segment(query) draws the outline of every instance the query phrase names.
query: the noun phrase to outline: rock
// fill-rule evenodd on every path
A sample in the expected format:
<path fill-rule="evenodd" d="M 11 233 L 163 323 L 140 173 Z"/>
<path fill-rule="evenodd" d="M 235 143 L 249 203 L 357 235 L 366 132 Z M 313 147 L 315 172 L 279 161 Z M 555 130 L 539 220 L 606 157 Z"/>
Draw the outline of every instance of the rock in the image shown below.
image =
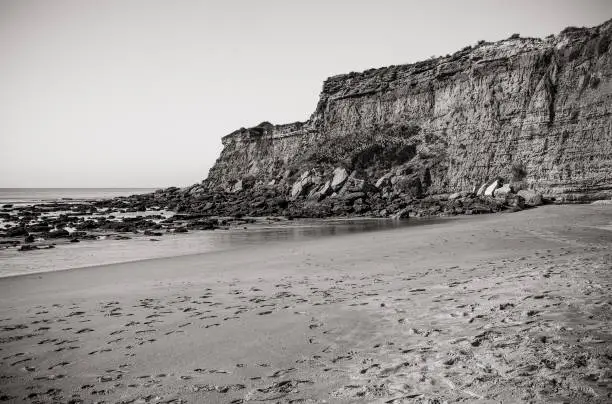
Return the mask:
<path fill-rule="evenodd" d="M 477 214 L 492 213 L 492 208 L 483 204 L 475 203 L 476 204 L 472 204 L 469 208 L 469 213 L 466 210 L 466 213 L 470 214 Z"/>
<path fill-rule="evenodd" d="M 68 237 L 71 235 L 70 234 L 67 230 L 63 229 L 56 229 L 58 230 L 53 230 L 47 233 L 46 236 L 48 238 L 63 238 Z"/>
<path fill-rule="evenodd" d="M 392 219 L 408 219 L 410 216 L 410 211 L 412 211 L 408 208 L 406 208 L 399 211 L 391 216 Z"/>
<path fill-rule="evenodd" d="M 7 230 L 6 231 L 6 236 L 9 237 L 14 237 L 27 236 L 28 234 L 27 230 L 23 227 L 21 226 L 14 226 L 16 227 L 12 227 Z"/>
<path fill-rule="evenodd" d="M 420 178 L 416 175 L 403 175 L 395 177 L 396 180 L 393 186 L 394 190 L 399 194 L 414 198 L 418 198 L 422 197 L 423 193 L 423 189 L 422 184 Z"/>
<path fill-rule="evenodd" d="M 302 182 L 300 179 L 293 184 L 291 192 L 291 198 L 295 199 L 303 193 L 303 187 Z"/>
<path fill-rule="evenodd" d="M 149 230 L 145 230 L 144 233 L 145 236 L 153 236 L 158 237 L 163 236 L 163 233 L 159 232 L 157 232 Z"/>
<path fill-rule="evenodd" d="M 214 206 L 215 205 L 211 202 L 207 202 L 204 206 L 199 209 L 200 211 L 204 212 L 209 210 L 213 208 Z"/>
<path fill-rule="evenodd" d="M 30 232 L 38 233 L 39 232 L 46 232 L 50 231 L 51 227 L 47 224 L 34 224 L 36 225 L 31 225 L 26 227 L 29 233 Z"/>
<path fill-rule="evenodd" d="M 237 193 L 242 191 L 243 189 L 243 182 L 242 180 L 238 180 L 231 188 L 231 191 L 229 192 Z"/>
<path fill-rule="evenodd" d="M 261 196 L 262 197 L 259 197 L 250 202 L 250 204 L 249 204 L 251 208 L 256 209 L 263 207 L 266 203 L 266 201 L 265 197 Z"/>
<path fill-rule="evenodd" d="M 484 191 L 484 196 L 488 196 L 492 197 L 494 194 L 495 190 L 501 186 L 501 181 L 497 179 L 491 181 L 486 187 Z"/>
<path fill-rule="evenodd" d="M 453 201 L 460 198 L 461 197 L 461 193 L 460 192 L 456 192 L 449 195 L 448 198 L 449 201 Z"/>
<path fill-rule="evenodd" d="M 306 171 L 301 175 L 300 179 L 296 181 L 292 187 L 291 194 L 291 198 L 294 199 L 301 196 L 306 195 L 309 188 L 313 183 L 313 179 L 310 172 Z"/>
<path fill-rule="evenodd" d="M 342 186 L 348 178 L 349 175 L 346 169 L 339 167 L 337 167 L 334 171 L 333 180 L 332 178 L 331 184 L 330 184 L 333 191 L 338 191 Z"/>
<path fill-rule="evenodd" d="M 542 195 L 532 190 L 521 190 L 516 194 L 519 196 L 523 198 L 526 206 L 532 206 L 530 207 L 538 206 L 543 204 L 543 199 Z"/>
<path fill-rule="evenodd" d="M 493 196 L 497 197 L 495 198 L 505 197 L 510 194 L 512 193 L 512 189 L 510 185 L 511 184 L 504 184 L 504 185 L 500 187 L 495 190 Z"/>
<path fill-rule="evenodd" d="M 188 224 L 187 226 L 192 229 L 203 230 L 213 230 L 219 228 L 219 221 L 216 219 L 203 219 L 201 220 L 197 220 Z"/>
<path fill-rule="evenodd" d="M 351 202 L 356 200 L 360 198 L 364 198 L 365 197 L 365 193 L 363 192 L 353 192 L 345 194 L 342 197 L 342 199 L 348 202 Z"/>
<path fill-rule="evenodd" d="M 521 210 L 525 207 L 525 202 L 524 198 L 518 195 L 512 194 L 507 194 L 505 197 L 505 201 L 506 205 L 517 209 L 513 210 L 515 211 Z"/>
<path fill-rule="evenodd" d="M 325 182 L 325 183 L 318 192 L 320 196 L 325 197 L 326 197 L 332 194 L 333 192 L 333 188 L 330 180 L 329 180 Z"/>
<path fill-rule="evenodd" d="M 487 187 L 487 183 L 485 182 L 480 186 L 476 192 L 476 196 L 483 196 L 485 191 Z"/>
<path fill-rule="evenodd" d="M 376 181 L 375 186 L 376 188 L 381 189 L 385 186 L 390 184 L 391 183 L 390 178 L 392 175 L 391 173 L 387 173 L 381 177 Z"/>
<path fill-rule="evenodd" d="M 202 186 L 198 185 L 194 186 L 193 186 L 189 192 L 189 195 L 197 195 L 205 192 L 204 188 Z"/>

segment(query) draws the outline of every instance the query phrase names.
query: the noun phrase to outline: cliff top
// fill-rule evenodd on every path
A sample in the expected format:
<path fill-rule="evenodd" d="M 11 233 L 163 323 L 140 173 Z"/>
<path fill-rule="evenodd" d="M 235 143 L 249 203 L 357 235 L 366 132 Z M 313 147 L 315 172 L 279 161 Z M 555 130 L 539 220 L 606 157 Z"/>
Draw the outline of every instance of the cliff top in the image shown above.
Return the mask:
<path fill-rule="evenodd" d="M 514 34 L 505 39 L 494 42 L 482 40 L 474 45 L 469 45 L 452 54 L 440 56 L 417 62 L 369 69 L 359 72 L 353 72 L 331 76 L 324 80 L 321 96 L 317 110 L 324 104 L 325 98 L 341 98 L 356 97 L 379 91 L 381 83 L 389 83 L 402 78 L 422 74 L 434 74 L 440 79 L 451 77 L 460 70 L 460 64 L 468 61 L 475 64 L 483 64 L 546 48 L 562 48 L 574 41 L 590 37 L 601 35 L 605 36 L 605 41 L 611 42 L 612 18 L 597 26 L 591 27 L 568 27 L 564 29 L 557 35 L 550 35 L 544 38 L 522 37 L 518 34 Z M 224 145 L 229 139 L 247 138 L 251 139 L 267 135 L 271 136 L 295 131 L 301 129 L 312 120 L 312 116 L 308 121 L 276 125 L 265 121 L 254 127 L 248 128 L 241 128 L 221 138 Z"/>

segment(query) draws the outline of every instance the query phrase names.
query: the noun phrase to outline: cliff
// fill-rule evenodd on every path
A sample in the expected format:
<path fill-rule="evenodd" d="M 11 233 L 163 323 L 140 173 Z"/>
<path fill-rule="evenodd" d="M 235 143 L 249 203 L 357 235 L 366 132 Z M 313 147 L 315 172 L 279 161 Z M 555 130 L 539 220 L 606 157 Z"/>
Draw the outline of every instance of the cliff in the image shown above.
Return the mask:
<path fill-rule="evenodd" d="M 315 111 L 307 121 L 285 125 L 275 125 L 265 122 L 253 128 L 237 130 L 223 138 L 224 149 L 208 177 L 194 192 L 267 193 L 297 200 L 301 198 L 321 200 L 336 195 L 357 190 L 378 194 L 375 198 L 389 199 L 401 194 L 419 198 L 471 190 L 495 178 L 541 192 L 546 198 L 560 202 L 579 202 L 612 198 L 612 20 L 594 28 L 567 28 L 558 35 L 542 39 L 513 37 L 496 43 L 480 42 L 449 55 L 413 64 L 393 66 L 336 76 L 326 79 Z M 330 187 L 335 174 L 337 185 Z"/>

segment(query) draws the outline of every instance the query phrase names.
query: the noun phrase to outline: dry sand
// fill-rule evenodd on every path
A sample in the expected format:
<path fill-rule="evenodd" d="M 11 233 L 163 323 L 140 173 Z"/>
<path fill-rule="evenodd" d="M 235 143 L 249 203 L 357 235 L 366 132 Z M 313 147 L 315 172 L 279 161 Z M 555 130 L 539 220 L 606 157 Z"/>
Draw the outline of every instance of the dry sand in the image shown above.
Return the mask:
<path fill-rule="evenodd" d="M 146 261 L 0 279 L 0 401 L 29 402 L 188 402 L 192 403 L 241 402 L 547 402 L 603 403 L 612 401 L 612 290 L 612 206 L 550 206 L 518 213 L 465 218 L 429 226 L 280 243 L 233 251 Z"/>

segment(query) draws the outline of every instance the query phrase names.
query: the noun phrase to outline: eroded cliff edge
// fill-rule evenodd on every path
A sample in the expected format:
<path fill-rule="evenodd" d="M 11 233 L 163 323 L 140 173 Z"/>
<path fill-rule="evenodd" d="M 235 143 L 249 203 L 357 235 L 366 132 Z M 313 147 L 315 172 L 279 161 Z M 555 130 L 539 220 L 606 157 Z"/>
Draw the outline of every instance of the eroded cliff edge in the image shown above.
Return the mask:
<path fill-rule="evenodd" d="M 561 202 L 582 201 L 612 197 L 612 64 L 610 47 L 612 20 L 593 28 L 568 28 L 557 35 L 542 39 L 514 37 L 495 43 L 483 42 L 450 55 L 413 64 L 393 66 L 336 76 L 326 79 L 316 110 L 307 122 L 284 125 L 262 124 L 254 128 L 237 130 L 223 138 L 223 152 L 203 184 L 205 189 L 241 192 L 255 188 L 273 189 L 280 194 L 306 197 L 321 189 L 337 167 L 343 167 L 358 178 L 375 184 L 386 174 L 395 184 L 378 183 L 393 190 L 398 181 L 424 196 L 467 190 L 497 176 L 510 180 L 521 172 L 523 184 Z M 304 174 L 310 179 L 299 192 L 292 187 Z"/>

